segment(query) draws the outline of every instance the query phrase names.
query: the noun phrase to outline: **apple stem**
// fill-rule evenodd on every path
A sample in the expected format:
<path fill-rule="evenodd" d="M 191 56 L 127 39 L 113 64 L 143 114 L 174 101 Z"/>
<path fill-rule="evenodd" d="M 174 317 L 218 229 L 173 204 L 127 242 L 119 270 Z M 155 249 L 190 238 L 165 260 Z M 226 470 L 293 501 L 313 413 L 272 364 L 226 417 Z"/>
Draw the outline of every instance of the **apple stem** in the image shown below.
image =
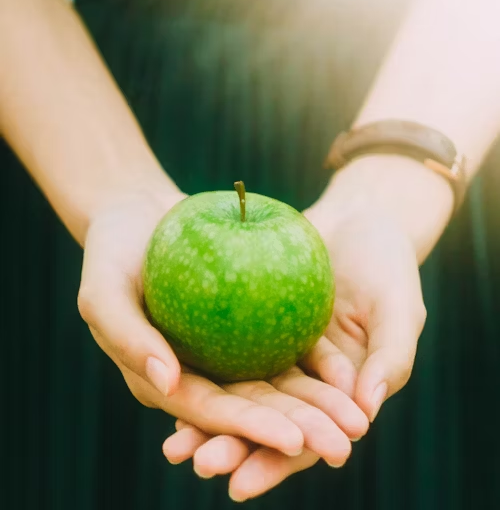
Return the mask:
<path fill-rule="evenodd" d="M 238 181 L 234 183 L 235 190 L 236 190 L 239 196 L 240 205 L 241 217 L 241 221 L 245 223 L 246 210 L 245 205 L 246 201 L 245 197 L 246 195 L 245 186 L 243 182 L 244 181 Z"/>

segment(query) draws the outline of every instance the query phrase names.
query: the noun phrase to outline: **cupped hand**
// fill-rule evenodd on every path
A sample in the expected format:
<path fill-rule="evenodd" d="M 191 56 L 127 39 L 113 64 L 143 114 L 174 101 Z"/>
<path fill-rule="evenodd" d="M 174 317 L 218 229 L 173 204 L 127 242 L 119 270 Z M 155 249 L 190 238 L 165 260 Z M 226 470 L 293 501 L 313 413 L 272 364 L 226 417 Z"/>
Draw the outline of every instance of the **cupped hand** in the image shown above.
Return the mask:
<path fill-rule="evenodd" d="M 318 374 L 324 381 L 348 391 L 352 388 L 355 401 L 373 422 L 383 402 L 403 387 L 409 379 L 412 371 L 418 340 L 426 320 L 426 311 L 423 300 L 418 262 L 414 246 L 397 221 L 388 215 L 374 210 L 356 213 L 337 222 L 330 222 L 321 204 L 305 213 L 324 238 L 331 255 L 336 274 L 337 295 L 333 317 L 323 339 L 319 342 L 317 347 L 304 361 L 306 365 L 319 365 Z"/>
<path fill-rule="evenodd" d="M 344 462 L 350 452 L 349 438 L 358 437 L 366 433 L 367 421 L 362 412 L 342 393 L 297 371 L 276 379 L 274 385 L 260 381 L 220 386 L 180 365 L 175 355 L 164 338 L 148 321 L 144 312 L 141 274 L 143 259 L 148 241 L 154 229 L 167 210 L 184 197 L 182 193 L 150 194 L 146 193 L 127 197 L 98 213 L 91 222 L 86 236 L 82 279 L 78 302 L 81 315 L 88 324 L 97 343 L 119 368 L 131 392 L 144 405 L 160 409 L 197 427 L 212 435 L 223 434 L 242 438 L 282 452 L 286 456 L 296 456 L 301 453 L 305 444 L 330 463 L 337 464 Z"/>
<path fill-rule="evenodd" d="M 402 388 L 410 377 L 418 341 L 426 316 L 421 290 L 417 258 L 412 244 L 395 220 L 373 210 L 336 220 L 332 218 L 324 204 L 320 203 L 304 212 L 323 237 L 330 252 L 336 276 L 337 294 L 332 320 L 324 336 L 302 362 L 303 368 L 331 386 L 351 396 L 372 422 L 384 400 Z M 296 471 L 311 467 L 319 458 L 307 449 L 302 456 L 293 459 L 287 458 L 278 452 L 256 447 L 235 438 L 226 436 L 212 437 L 189 424 L 181 423 L 182 428 L 164 443 L 164 452 L 168 459 L 174 457 L 178 460 L 194 457 L 194 468 L 203 477 L 233 472 L 230 482 L 230 493 L 235 500 L 242 500 L 256 496 L 268 490 Z"/>

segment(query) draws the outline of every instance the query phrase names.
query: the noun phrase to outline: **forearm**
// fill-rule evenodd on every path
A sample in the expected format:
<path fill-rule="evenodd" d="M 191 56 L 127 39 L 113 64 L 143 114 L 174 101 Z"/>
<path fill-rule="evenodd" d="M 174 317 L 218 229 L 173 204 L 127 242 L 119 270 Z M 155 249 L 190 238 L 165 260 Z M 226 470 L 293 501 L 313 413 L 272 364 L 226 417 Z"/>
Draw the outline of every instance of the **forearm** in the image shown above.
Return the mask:
<path fill-rule="evenodd" d="M 129 108 L 95 49 L 78 16 L 63 0 L 0 0 L 0 68 L 2 76 L 0 83 L 0 131 L 33 177 L 77 241 L 83 244 L 88 223 L 96 212 L 123 196 L 144 191 L 160 195 L 177 192 L 175 185 L 164 175 Z"/>
<path fill-rule="evenodd" d="M 448 0 L 416 0 L 391 48 L 355 123 L 359 125 L 378 120 L 391 118 L 412 120 L 439 130 L 453 141 L 459 153 L 466 155 L 468 180 L 473 177 L 500 130 L 500 68 L 496 63 L 500 55 L 500 34 L 496 22 L 500 13 L 500 8 L 495 0 L 479 0 L 475 2 Z M 345 215 L 368 206 L 396 217 L 412 237 L 420 261 L 424 260 L 438 239 L 450 218 L 453 205 L 453 196 L 450 186 L 444 179 L 418 163 L 405 158 L 380 156 L 371 156 L 354 162 L 338 173 L 325 193 L 324 198 L 338 211 Z"/>

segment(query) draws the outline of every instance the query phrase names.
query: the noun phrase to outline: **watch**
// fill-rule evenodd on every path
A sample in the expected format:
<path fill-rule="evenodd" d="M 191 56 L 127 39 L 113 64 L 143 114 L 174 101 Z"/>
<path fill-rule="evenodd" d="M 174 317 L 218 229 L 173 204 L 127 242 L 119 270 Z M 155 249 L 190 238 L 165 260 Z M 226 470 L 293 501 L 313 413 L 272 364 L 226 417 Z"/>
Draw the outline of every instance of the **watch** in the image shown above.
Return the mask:
<path fill-rule="evenodd" d="M 371 154 L 382 154 L 406 156 L 421 162 L 427 167 L 447 179 L 452 188 L 454 195 L 454 213 L 456 213 L 464 201 L 467 185 L 465 169 L 465 158 L 458 155 L 455 147 L 451 140 L 437 130 L 421 124 L 404 120 L 387 119 L 375 122 L 358 127 L 346 132 L 342 132 L 334 141 L 325 162 L 325 166 L 330 169 L 339 170 L 355 158 Z"/>

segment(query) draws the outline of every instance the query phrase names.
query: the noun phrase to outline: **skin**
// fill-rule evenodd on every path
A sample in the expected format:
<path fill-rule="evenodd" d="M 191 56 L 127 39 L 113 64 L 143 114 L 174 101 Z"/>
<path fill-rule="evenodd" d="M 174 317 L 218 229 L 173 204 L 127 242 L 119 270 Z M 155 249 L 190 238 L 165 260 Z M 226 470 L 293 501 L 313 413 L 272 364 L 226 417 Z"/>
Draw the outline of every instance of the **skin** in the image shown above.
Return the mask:
<path fill-rule="evenodd" d="M 307 361 L 316 363 L 321 379 L 348 393 L 372 421 L 384 401 L 404 386 L 411 374 L 418 339 L 426 314 L 419 283 L 418 266 L 424 262 L 450 221 L 453 207 L 453 194 L 450 186 L 443 178 L 413 160 L 396 156 L 373 155 L 357 159 L 335 175 L 320 199 L 305 213 L 322 234 L 331 254 L 337 277 L 337 299 L 331 325 L 321 346 L 328 344 L 329 353 L 318 359 L 318 350 Z M 409 11 L 353 126 L 387 118 L 404 118 L 434 127 L 448 136 L 467 159 L 467 180 L 471 181 L 500 131 L 500 68 L 494 64 L 500 53 L 500 34 L 496 25 L 500 8 L 494 0 L 474 2 L 455 2 L 451 0 L 416 0 Z M 193 457 L 195 471 L 204 477 L 232 472 L 229 488 L 231 498 L 241 501 L 260 495 L 294 473 L 312 466 L 319 459 L 306 450 L 301 458 L 285 459 L 279 454 L 228 436 L 210 437 L 182 422 L 183 429 L 165 441 L 163 449 L 167 459 L 179 460 Z"/>
<path fill-rule="evenodd" d="M 257 382 L 253 385 L 223 387 L 192 373 L 181 366 L 165 339 L 147 320 L 144 313 L 141 268 L 147 242 L 158 222 L 171 207 L 185 196 L 168 177 L 150 149 L 133 115 L 72 7 L 62 0 L 0 0 L 0 69 L 9 69 L 0 82 L 0 132 L 18 156 L 74 238 L 85 249 L 82 276 L 77 305 L 97 343 L 116 364 L 131 391 L 143 405 L 161 409 L 212 434 L 227 434 L 245 438 L 292 456 L 300 454 L 315 422 L 323 424 L 316 443 L 316 453 L 334 463 L 343 462 L 350 453 L 350 439 L 362 436 L 368 429 L 367 416 L 345 395 L 336 400 L 338 407 L 332 415 L 329 395 L 339 393 L 324 382 L 324 409 L 308 404 L 293 391 L 286 394 L 268 383 Z M 348 427 L 341 428 L 332 418 L 338 414 L 347 416 Z"/>
<path fill-rule="evenodd" d="M 131 391 L 140 402 L 149 407 L 159 408 L 212 434 L 227 434 L 244 437 L 292 456 L 300 454 L 307 439 L 320 425 L 316 440 L 316 453 L 333 463 L 343 463 L 350 453 L 350 439 L 365 435 L 369 423 L 364 413 L 345 394 L 321 381 L 323 396 L 318 406 L 307 404 L 308 398 L 297 397 L 303 391 L 297 387 L 291 388 L 285 393 L 269 383 L 256 381 L 225 386 L 219 386 L 183 367 L 174 392 L 171 387 L 161 392 L 162 378 L 145 370 L 145 376 L 129 368 L 142 359 L 147 360 L 154 355 L 156 359 L 165 359 L 164 351 L 168 349 L 168 366 L 178 363 L 162 336 L 146 321 L 142 307 L 142 262 L 147 243 L 154 228 L 166 210 L 163 206 L 139 200 L 136 204 L 125 203 L 121 208 L 115 207 L 91 224 L 86 241 L 82 279 L 84 291 L 80 293 L 80 310 L 99 345 L 120 369 Z M 302 381 L 310 386 L 305 397 L 313 398 L 317 385 L 312 386 L 313 379 L 302 375 Z M 338 404 L 332 409 L 331 399 Z M 342 416 L 339 424 L 334 420 Z M 156 386 L 147 379 L 157 382 Z"/>
<path fill-rule="evenodd" d="M 355 397 L 372 421 L 383 400 L 401 388 L 408 380 L 416 347 L 416 341 L 424 324 L 425 314 L 415 253 L 409 238 L 401 233 L 397 225 L 392 221 L 377 217 L 358 219 L 341 224 L 334 233 L 329 233 L 329 224 L 322 224 L 319 212 L 312 209 L 305 213 L 323 234 L 336 268 L 337 282 L 337 296 L 332 319 L 325 336 L 305 361 L 306 368 L 314 367 L 321 379 Z M 180 423 L 180 431 L 164 442 L 163 451 L 168 460 L 178 463 L 193 456 L 195 471 L 202 477 L 207 478 L 219 474 L 233 473 L 229 485 L 231 497 L 238 502 L 258 495 L 274 486 L 293 473 L 311 466 L 319 460 L 319 456 L 307 448 L 298 459 L 286 459 L 276 452 L 256 447 L 233 437 L 219 436 L 212 438 L 186 424 Z M 369 398 L 364 397 L 371 381 L 358 379 L 357 374 L 370 369 L 371 364 L 374 375 L 380 378 Z M 391 356 L 390 373 L 382 373 L 388 349 Z M 286 391 L 291 381 L 282 382 Z M 387 293 L 387 281 L 394 282 Z M 386 377 L 390 377 L 391 387 L 387 384 Z M 380 235 L 387 241 L 381 245 Z"/>
<path fill-rule="evenodd" d="M 115 361 L 132 393 L 146 406 L 160 408 L 189 424 L 164 444 L 165 454 L 176 461 L 194 456 L 196 470 L 204 476 L 231 471 L 230 496 L 239 501 L 261 494 L 291 474 L 315 463 L 320 456 L 333 465 L 342 465 L 350 454 L 350 441 L 364 435 L 383 401 L 403 386 L 411 372 L 418 337 L 425 315 L 418 276 L 418 264 L 423 262 L 450 220 L 454 195 L 445 180 L 416 163 L 403 158 L 367 157 L 350 165 L 337 174 L 316 204 L 306 213 L 325 240 L 337 270 L 338 302 L 329 331 L 301 367 L 321 381 L 296 368 L 271 381 L 219 386 L 182 368 L 160 333 L 144 318 L 140 268 L 147 241 L 159 219 L 185 195 L 168 178 L 149 148 L 133 116 L 74 11 L 61 0 L 0 0 L 0 69 L 5 70 L 0 81 L 0 130 L 77 242 L 84 248 L 84 263 L 78 306 L 99 345 Z M 500 67 L 492 64 L 500 52 L 497 1 L 458 2 L 450 0 L 417 0 L 393 45 L 355 124 L 391 117 L 411 119 L 436 128 L 447 134 L 469 161 L 469 180 L 474 175 L 500 129 Z"/>

